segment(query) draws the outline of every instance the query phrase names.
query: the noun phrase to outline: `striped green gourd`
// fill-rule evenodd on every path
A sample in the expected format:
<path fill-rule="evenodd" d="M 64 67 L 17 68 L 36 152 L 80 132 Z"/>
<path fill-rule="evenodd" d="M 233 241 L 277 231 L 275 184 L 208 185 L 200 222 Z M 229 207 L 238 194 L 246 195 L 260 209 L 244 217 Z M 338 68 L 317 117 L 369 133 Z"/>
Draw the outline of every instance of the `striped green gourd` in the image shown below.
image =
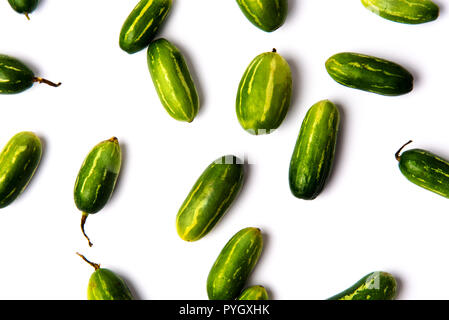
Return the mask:
<path fill-rule="evenodd" d="M 409 141 L 396 152 L 395 156 L 399 163 L 399 168 L 402 173 L 408 180 L 421 187 L 445 197 L 449 199 L 449 161 L 446 160 L 428 151 L 420 149 L 413 149 L 405 151 L 401 155 L 401 152 L 405 146 L 411 143 L 413 141 Z"/>
<path fill-rule="evenodd" d="M 249 227 L 241 230 L 232 237 L 222 250 L 209 273 L 207 280 L 207 292 L 210 300 L 231 300 L 237 298 L 242 290 L 251 272 L 255 266 L 261 254 L 263 246 L 263 239 L 260 229 Z"/>
<path fill-rule="evenodd" d="M 413 75 L 401 66 L 393 62 L 386 60 L 362 54 L 346 52 L 335 55 L 329 58 L 326 63 L 326 69 L 330 76 L 337 82 L 345 86 L 366 91 L 388 96 L 395 96 L 405 94 L 413 90 Z"/>
<path fill-rule="evenodd" d="M 244 174 L 244 166 L 237 157 L 229 155 L 221 157 L 208 166 L 196 182 L 179 210 L 176 219 L 177 232 L 182 239 L 186 241 L 195 241 L 200 239 L 206 235 L 217 223 L 226 212 L 237 196 L 243 184 Z"/>
<path fill-rule="evenodd" d="M 340 114 L 338 109 L 333 103 L 328 100 L 323 100 L 312 106 L 307 113 L 303 121 L 290 163 L 289 176 L 289 182 L 291 191 L 295 197 L 308 200 L 316 198 L 322 190 L 331 171 L 336 147 L 340 120 Z"/>
<path fill-rule="evenodd" d="M 90 277 L 88 285 L 87 296 L 88 300 L 134 300 L 133 296 L 130 290 L 122 278 L 112 271 L 108 269 L 104 268 L 100 268 L 100 265 L 89 261 L 81 254 L 77 253 L 81 258 L 89 264 L 95 269 L 94 273 Z"/>
<path fill-rule="evenodd" d="M 262 286 L 257 285 L 245 289 L 240 295 L 237 299 L 238 300 L 254 300 L 252 301 L 259 300 L 269 300 L 269 297 L 266 289 Z"/>
<path fill-rule="evenodd" d="M 29 67 L 22 62 L 15 58 L 5 55 L 0 55 L 0 94 L 13 94 L 22 92 L 30 88 L 35 82 L 44 83 L 54 87 L 58 87 L 61 83 L 54 83 L 40 77 L 36 77 Z"/>
<path fill-rule="evenodd" d="M 386 19 L 397 22 L 408 24 L 419 24 L 429 22 L 437 19 L 439 15 L 439 7 L 433 2 L 429 0 L 361 0 L 362 4 L 370 11 Z"/>
<path fill-rule="evenodd" d="M 155 37 L 159 29 L 162 25 L 172 5 L 172 0 L 141 0 L 129 15 L 123 25 L 120 33 L 119 42 L 120 48 L 130 54 L 137 52 L 148 46 Z"/>
<path fill-rule="evenodd" d="M 13 202 L 26 187 L 29 183 L 39 165 L 42 154 L 42 145 L 40 140 L 33 132 L 20 132 L 12 137 L 6 145 L 0 154 L 0 208 L 4 208 Z"/>
<path fill-rule="evenodd" d="M 197 114 L 199 107 L 199 100 L 197 91 L 189 70 L 182 53 L 175 46 L 165 39 L 159 39 L 154 41 L 149 45 L 147 53 L 147 61 L 150 74 L 159 97 L 162 104 L 171 117 L 180 121 L 192 122 Z"/>
<path fill-rule="evenodd" d="M 105 206 L 112 194 L 121 168 L 121 150 L 117 138 L 113 137 L 98 144 L 91 150 L 85 159 L 80 169 L 75 183 L 74 192 L 74 198 L 77 208 L 82 212 L 81 227 L 82 231 L 90 246 L 92 245 L 84 230 L 84 225 L 89 214 L 95 214 Z"/>
<path fill-rule="evenodd" d="M 392 300 L 396 297 L 397 285 L 395 278 L 391 274 L 384 272 L 374 272 L 365 276 L 352 286 L 346 290 L 328 299 L 329 300 Z"/>
<path fill-rule="evenodd" d="M 272 32 L 276 30 L 283 25 L 286 19 L 288 12 L 288 0 L 236 0 L 241 10 L 249 21 L 254 25 L 260 29 L 267 32 Z"/>
<path fill-rule="evenodd" d="M 273 52 L 269 52 L 258 55 L 251 63 L 246 70 L 239 84 L 236 102 L 236 109 L 237 117 L 242 127 L 248 132 L 256 135 L 265 134 L 269 134 L 280 126 L 286 115 L 290 105 L 292 90 L 292 77 L 291 70 L 286 60 L 273 49 Z"/>
<path fill-rule="evenodd" d="M 9 3 L 12 8 L 17 12 L 25 15 L 28 20 L 29 20 L 29 14 L 35 10 L 39 2 L 39 0 L 8 0 Z"/>

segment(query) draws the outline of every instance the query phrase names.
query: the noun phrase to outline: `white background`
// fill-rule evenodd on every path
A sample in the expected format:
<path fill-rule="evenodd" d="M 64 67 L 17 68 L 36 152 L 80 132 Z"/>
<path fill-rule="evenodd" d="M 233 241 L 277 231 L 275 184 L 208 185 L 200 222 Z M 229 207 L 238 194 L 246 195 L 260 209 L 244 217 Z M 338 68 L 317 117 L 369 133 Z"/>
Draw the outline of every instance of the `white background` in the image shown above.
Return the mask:
<path fill-rule="evenodd" d="M 380 270 L 393 273 L 399 281 L 399 299 L 448 299 L 449 200 L 411 184 L 400 173 L 393 153 L 410 138 L 416 141 L 411 147 L 422 147 L 449 159 L 448 48 L 446 37 L 449 26 L 446 3 L 440 0 L 441 14 L 437 21 L 419 26 L 403 25 L 385 20 L 366 10 L 358 0 L 291 0 L 287 21 L 283 27 L 272 33 L 266 33 L 249 24 L 234 0 L 176 0 L 160 35 L 173 42 L 184 53 L 197 84 L 201 100 L 201 110 L 191 125 L 171 119 L 159 102 L 147 68 L 145 50 L 133 55 L 126 54 L 118 47 L 118 37 L 123 22 L 138 1 L 80 0 L 75 2 L 42 0 L 30 21 L 11 10 L 6 0 L 0 2 L 0 52 L 17 57 L 28 63 L 38 75 L 63 84 L 57 89 L 38 84 L 22 94 L 0 96 L 1 118 L 0 145 L 4 145 L 17 132 L 28 130 L 36 132 L 44 141 L 44 154 L 40 167 L 26 191 L 0 214 L 0 299 L 85 299 L 88 280 L 93 269 L 75 255 L 76 251 L 122 275 L 139 299 L 207 299 L 206 277 L 219 252 L 232 235 L 244 227 L 253 226 L 263 229 L 265 245 L 262 256 L 248 283 L 265 285 L 273 299 L 325 299 L 345 289 L 369 272 Z M 287 59 L 293 71 L 294 91 L 291 108 L 282 126 L 270 136 L 251 136 L 240 127 L 235 114 L 235 98 L 238 84 L 245 69 L 255 56 L 273 48 Z M 334 169 L 325 189 L 315 201 L 304 201 L 291 196 L 288 184 L 289 161 L 303 117 L 311 105 L 322 99 L 330 99 L 338 105 L 343 115 Z M 232 207 L 212 232 L 198 242 L 186 243 L 176 234 L 175 215 L 188 192 L 207 165 L 220 156 L 232 153 L 251 161 L 243 190 Z M 89 249 L 79 227 L 81 215 L 73 202 L 73 187 L 81 162 L 93 146 L 112 136 L 118 136 L 123 152 L 123 167 L 114 195 L 106 207 L 87 221 L 86 230 L 95 245 Z M 324 62 L 329 56 L 342 51 L 352 51 L 370 54 L 398 62 L 412 72 L 416 78 L 414 92 L 398 97 L 387 97 L 338 86 L 326 73 Z"/>

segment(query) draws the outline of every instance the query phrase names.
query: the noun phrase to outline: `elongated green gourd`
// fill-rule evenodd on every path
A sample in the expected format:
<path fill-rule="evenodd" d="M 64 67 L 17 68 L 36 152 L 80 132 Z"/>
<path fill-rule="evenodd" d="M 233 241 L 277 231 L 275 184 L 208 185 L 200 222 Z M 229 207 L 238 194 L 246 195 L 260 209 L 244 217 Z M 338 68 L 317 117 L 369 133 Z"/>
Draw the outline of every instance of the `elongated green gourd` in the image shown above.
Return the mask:
<path fill-rule="evenodd" d="M 13 9 L 17 12 L 25 15 L 28 20 L 29 20 L 29 14 L 35 10 L 39 2 L 39 0 L 8 0 L 9 3 Z"/>
<path fill-rule="evenodd" d="M 246 288 L 240 295 L 237 299 L 238 300 L 269 300 L 269 298 L 268 294 L 266 290 L 263 286 L 251 286 L 253 287 Z"/>
<path fill-rule="evenodd" d="M 109 269 L 101 268 L 100 269 L 100 265 L 89 261 L 81 254 L 77 253 L 82 259 L 92 266 L 95 270 L 91 276 L 88 285 L 87 296 L 88 300 L 134 300 L 133 296 L 130 290 L 122 278 Z"/>
<path fill-rule="evenodd" d="M 84 225 L 89 214 L 94 214 L 101 210 L 106 204 L 113 192 L 121 167 L 121 150 L 117 138 L 113 137 L 96 145 L 90 152 L 85 159 L 80 169 L 75 183 L 74 192 L 74 198 L 76 206 L 82 213 L 81 228 L 84 235 L 88 241 L 90 247 L 92 245 L 84 230 Z"/>
<path fill-rule="evenodd" d="M 413 141 L 410 141 L 394 154 L 399 163 L 399 168 L 402 173 L 408 180 L 421 187 L 445 197 L 449 199 L 449 161 L 446 160 L 428 151 L 420 149 L 414 149 L 408 150 L 400 154 L 404 147 Z"/>
<path fill-rule="evenodd" d="M 237 298 L 239 294 L 242 290 L 251 272 L 255 266 L 261 254 L 263 245 L 263 239 L 260 229 L 256 228 L 245 228 L 234 235 L 224 247 L 216 260 L 208 276 L 207 283 L 207 290 L 209 299 L 214 300 L 231 300 Z"/>
<path fill-rule="evenodd" d="M 272 32 L 276 30 L 283 25 L 286 19 L 288 12 L 288 0 L 236 0 L 240 8 L 249 21 L 258 28 L 267 32 Z"/>
<path fill-rule="evenodd" d="M 280 126 L 286 115 L 290 105 L 292 89 L 292 77 L 291 70 L 286 60 L 273 49 L 273 52 L 264 53 L 256 57 L 247 68 L 240 82 L 237 95 L 236 104 L 236 109 L 237 117 L 242 127 L 248 132 L 255 135 L 264 134 L 269 134 Z"/>
<path fill-rule="evenodd" d="M 42 145 L 40 140 L 33 132 L 20 132 L 11 138 L 0 154 L 0 208 L 4 208 L 13 202 L 26 187 L 33 176 L 40 162 L 42 151 Z"/>
<path fill-rule="evenodd" d="M 346 52 L 337 54 L 329 58 L 326 63 L 326 69 L 330 76 L 337 82 L 345 86 L 366 91 L 389 96 L 395 96 L 405 94 L 413 90 L 413 75 L 401 66 L 393 62 L 386 60 L 366 55 L 355 53 Z"/>
<path fill-rule="evenodd" d="M 221 157 L 208 166 L 196 182 L 182 205 L 176 217 L 176 225 L 179 236 L 186 241 L 195 241 L 200 239 L 206 235 L 217 223 L 226 212 L 237 196 L 243 184 L 244 174 L 244 165 L 237 157 L 229 155 Z"/>
<path fill-rule="evenodd" d="M 154 41 L 149 45 L 147 53 L 147 61 L 149 70 L 156 90 L 162 104 L 171 117 L 180 121 L 192 122 L 197 114 L 199 107 L 199 100 L 196 88 L 187 65 L 181 52 L 175 46 L 165 39 L 159 39 Z"/>
<path fill-rule="evenodd" d="M 437 19 L 439 14 L 439 7 L 433 2 L 429 0 L 361 0 L 362 3 L 367 9 L 384 18 L 393 21 L 408 24 L 419 24 L 429 22 Z"/>
<path fill-rule="evenodd" d="M 62 83 L 54 83 L 40 77 L 36 77 L 32 71 L 22 62 L 15 58 L 5 55 L 0 55 L 0 94 L 13 94 L 22 92 L 31 87 L 35 82 L 44 83 L 53 87 L 57 87 Z"/>
<path fill-rule="evenodd" d="M 289 176 L 289 182 L 291 191 L 295 197 L 310 200 L 316 198 L 322 190 L 329 175 L 332 167 L 336 146 L 340 120 L 340 114 L 337 107 L 333 103 L 328 100 L 323 100 L 312 106 L 307 113 L 303 121 L 290 163 Z"/>
<path fill-rule="evenodd" d="M 391 274 L 384 272 L 374 272 L 365 276 L 352 286 L 346 290 L 328 299 L 329 300 L 392 300 L 396 297 L 397 285 L 395 278 Z"/>
<path fill-rule="evenodd" d="M 119 42 L 120 48 L 130 54 L 137 52 L 148 46 L 155 37 L 159 29 L 162 25 L 166 17 L 170 10 L 172 4 L 172 0 L 141 0 L 129 15 L 123 25 L 120 33 Z"/>

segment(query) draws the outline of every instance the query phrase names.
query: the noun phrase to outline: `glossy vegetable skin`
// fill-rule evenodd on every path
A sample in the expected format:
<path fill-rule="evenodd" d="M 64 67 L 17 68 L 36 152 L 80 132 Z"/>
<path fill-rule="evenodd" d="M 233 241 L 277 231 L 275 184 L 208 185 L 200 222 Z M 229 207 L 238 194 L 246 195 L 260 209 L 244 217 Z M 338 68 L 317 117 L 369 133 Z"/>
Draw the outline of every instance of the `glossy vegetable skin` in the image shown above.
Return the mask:
<path fill-rule="evenodd" d="M 244 286 L 251 272 L 255 266 L 259 258 L 262 251 L 263 243 L 262 235 L 260 229 L 256 228 L 245 228 L 240 231 L 231 238 L 222 250 L 215 262 L 207 278 L 207 290 L 209 299 L 214 300 L 231 300 L 237 298 Z"/>
<path fill-rule="evenodd" d="M 283 25 L 287 17 L 288 11 L 288 0 L 237 0 L 237 4 L 238 4 L 241 10 L 248 20 L 254 25 L 260 29 L 267 32 L 272 32 L 276 30 Z"/>
<path fill-rule="evenodd" d="M 154 38 L 165 20 L 172 6 L 172 0 L 141 0 L 132 11 L 127 18 L 123 25 L 120 33 L 119 42 L 120 48 L 130 54 L 137 52 L 147 47 Z"/>
<path fill-rule="evenodd" d="M 182 205 L 177 215 L 176 221 L 177 231 L 180 237 L 186 241 L 197 241 L 206 235 L 218 222 L 228 209 L 235 199 L 242 188 L 244 176 L 244 165 L 236 156 L 228 155 L 219 158 L 209 165 L 195 183 Z"/>
<path fill-rule="evenodd" d="M 307 113 L 303 121 L 290 163 L 289 174 L 289 183 L 291 192 L 295 197 L 307 200 L 311 200 L 316 198 L 324 188 L 326 180 L 330 174 L 333 164 L 340 122 L 340 114 L 337 106 L 328 100 L 323 100 L 312 106 Z"/>
<path fill-rule="evenodd" d="M 162 104 L 171 117 L 179 121 L 192 122 L 197 114 L 199 107 L 199 100 L 197 90 L 188 67 L 182 54 L 178 48 L 165 39 L 159 39 L 154 41 L 149 45 L 147 53 L 147 61 L 149 70 L 156 90 Z"/>
<path fill-rule="evenodd" d="M 413 88 L 413 77 L 411 73 L 401 66 L 393 62 L 375 57 L 357 53 L 345 52 L 334 55 L 326 61 L 326 68 L 330 76 L 337 82 L 345 86 L 378 94 L 389 96 L 395 96 L 409 93 Z"/>
<path fill-rule="evenodd" d="M 40 162 L 42 154 L 42 145 L 40 140 L 33 132 L 20 132 L 11 138 L 0 154 L 0 208 L 4 208 L 13 202 L 23 191 L 26 188 L 34 174 Z"/>

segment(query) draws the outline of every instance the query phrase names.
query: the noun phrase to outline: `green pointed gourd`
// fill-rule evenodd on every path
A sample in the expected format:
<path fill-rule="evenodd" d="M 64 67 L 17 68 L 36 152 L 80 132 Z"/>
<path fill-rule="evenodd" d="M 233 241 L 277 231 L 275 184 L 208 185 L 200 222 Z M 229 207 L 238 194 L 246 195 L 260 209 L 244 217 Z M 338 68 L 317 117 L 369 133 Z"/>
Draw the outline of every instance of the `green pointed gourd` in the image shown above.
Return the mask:
<path fill-rule="evenodd" d="M 236 0 L 241 10 L 248 20 L 254 25 L 260 29 L 267 32 L 272 32 L 276 30 L 283 25 L 286 19 L 288 12 L 288 0 Z"/>
<path fill-rule="evenodd" d="M 370 11 L 386 19 L 397 22 L 408 24 L 420 24 L 432 21 L 437 19 L 439 15 L 439 7 L 433 2 L 429 0 L 361 0 L 362 4 Z"/>
<path fill-rule="evenodd" d="M 269 298 L 267 290 L 262 286 L 257 285 L 245 289 L 240 295 L 237 299 L 238 300 L 251 300 L 255 301 L 260 300 L 269 300 Z"/>
<path fill-rule="evenodd" d="M 398 161 L 399 168 L 402 174 L 411 182 L 423 188 L 447 198 L 449 198 L 449 161 L 444 159 L 441 157 L 423 149 L 411 149 L 401 153 L 404 147 L 411 143 L 413 141 L 409 141 L 396 152 L 395 156 Z"/>
<path fill-rule="evenodd" d="M 94 273 L 90 277 L 88 285 L 87 296 L 88 300 L 134 300 L 133 296 L 130 290 L 122 278 L 112 271 L 108 269 L 102 268 L 101 269 L 100 265 L 89 261 L 81 254 L 77 253 L 81 258 L 89 264 L 95 269 Z"/>
<path fill-rule="evenodd" d="M 33 132 L 20 132 L 12 137 L 0 153 L 0 208 L 4 208 L 13 202 L 23 191 L 27 186 L 32 178 L 40 162 L 42 154 L 42 145 L 40 140 Z"/>
<path fill-rule="evenodd" d="M 391 274 L 384 272 L 374 272 L 365 276 L 348 289 L 328 299 L 329 300 L 392 300 L 396 297 L 397 289 L 397 283 L 395 279 Z"/>
<path fill-rule="evenodd" d="M 195 183 L 178 212 L 176 219 L 176 225 L 178 234 L 184 241 L 197 241 L 209 233 L 227 211 L 236 198 L 242 187 L 244 178 L 244 165 L 236 156 L 228 155 L 219 158 L 209 165 Z"/>
<path fill-rule="evenodd" d="M 263 248 L 263 239 L 260 229 L 249 227 L 241 230 L 231 238 L 222 250 L 211 269 L 207 279 L 207 292 L 210 300 L 231 300 L 237 298 L 239 294 L 242 290 L 250 274 L 257 263 Z"/>
<path fill-rule="evenodd" d="M 25 15 L 28 20 L 29 20 L 29 14 L 35 10 L 39 2 L 39 0 L 8 0 L 9 3 L 13 9 L 17 12 Z"/>
<path fill-rule="evenodd" d="M 162 104 L 170 116 L 179 121 L 192 122 L 197 114 L 199 107 L 199 102 L 198 93 L 188 67 L 182 54 L 178 48 L 165 39 L 161 39 L 154 40 L 149 46 L 147 52 L 147 60 L 148 66 L 152 80 L 160 100 Z"/>
<path fill-rule="evenodd" d="M 165 20 L 172 6 L 172 0 L 141 0 L 132 11 L 127 18 L 123 25 L 120 33 L 119 42 L 120 48 L 130 54 L 137 52 L 147 47 L 154 38 Z"/>
<path fill-rule="evenodd" d="M 334 55 L 327 60 L 325 65 L 328 73 L 335 81 L 345 86 L 352 88 L 388 96 L 395 96 L 409 93 L 413 88 L 413 77 L 411 73 L 401 66 L 393 62 L 375 57 L 357 53 L 345 52 Z"/>
<path fill-rule="evenodd" d="M 53 87 L 58 87 L 62 83 L 54 83 L 48 80 L 44 79 L 40 77 L 36 77 L 29 67 L 19 60 L 15 58 L 5 55 L 0 55 L 0 94 L 13 94 L 22 92 L 30 88 L 36 82 L 40 83 L 44 83 Z"/>
<path fill-rule="evenodd" d="M 289 174 L 289 178 L 290 190 L 295 197 L 307 200 L 315 199 L 323 189 L 326 181 L 331 172 L 336 148 L 340 119 L 340 114 L 338 109 L 333 103 L 328 100 L 323 100 L 312 106 L 307 113 L 303 121 L 290 163 Z"/>
<path fill-rule="evenodd" d="M 74 192 L 74 198 L 77 208 L 82 212 L 81 227 L 82 231 L 90 246 L 92 245 L 84 230 L 84 226 L 88 215 L 97 213 L 105 206 L 112 194 L 121 168 L 121 150 L 117 138 L 113 137 L 98 144 L 91 150 L 85 159 L 80 169 L 75 183 Z"/>
<path fill-rule="evenodd" d="M 237 94 L 236 103 L 236 109 L 237 117 L 242 127 L 248 132 L 255 135 L 268 134 L 272 132 L 280 126 L 284 119 L 288 111 L 290 105 L 292 90 L 292 77 L 291 70 L 286 60 L 273 49 L 273 51 L 258 55 L 251 63 L 246 70 L 240 82 Z"/>

